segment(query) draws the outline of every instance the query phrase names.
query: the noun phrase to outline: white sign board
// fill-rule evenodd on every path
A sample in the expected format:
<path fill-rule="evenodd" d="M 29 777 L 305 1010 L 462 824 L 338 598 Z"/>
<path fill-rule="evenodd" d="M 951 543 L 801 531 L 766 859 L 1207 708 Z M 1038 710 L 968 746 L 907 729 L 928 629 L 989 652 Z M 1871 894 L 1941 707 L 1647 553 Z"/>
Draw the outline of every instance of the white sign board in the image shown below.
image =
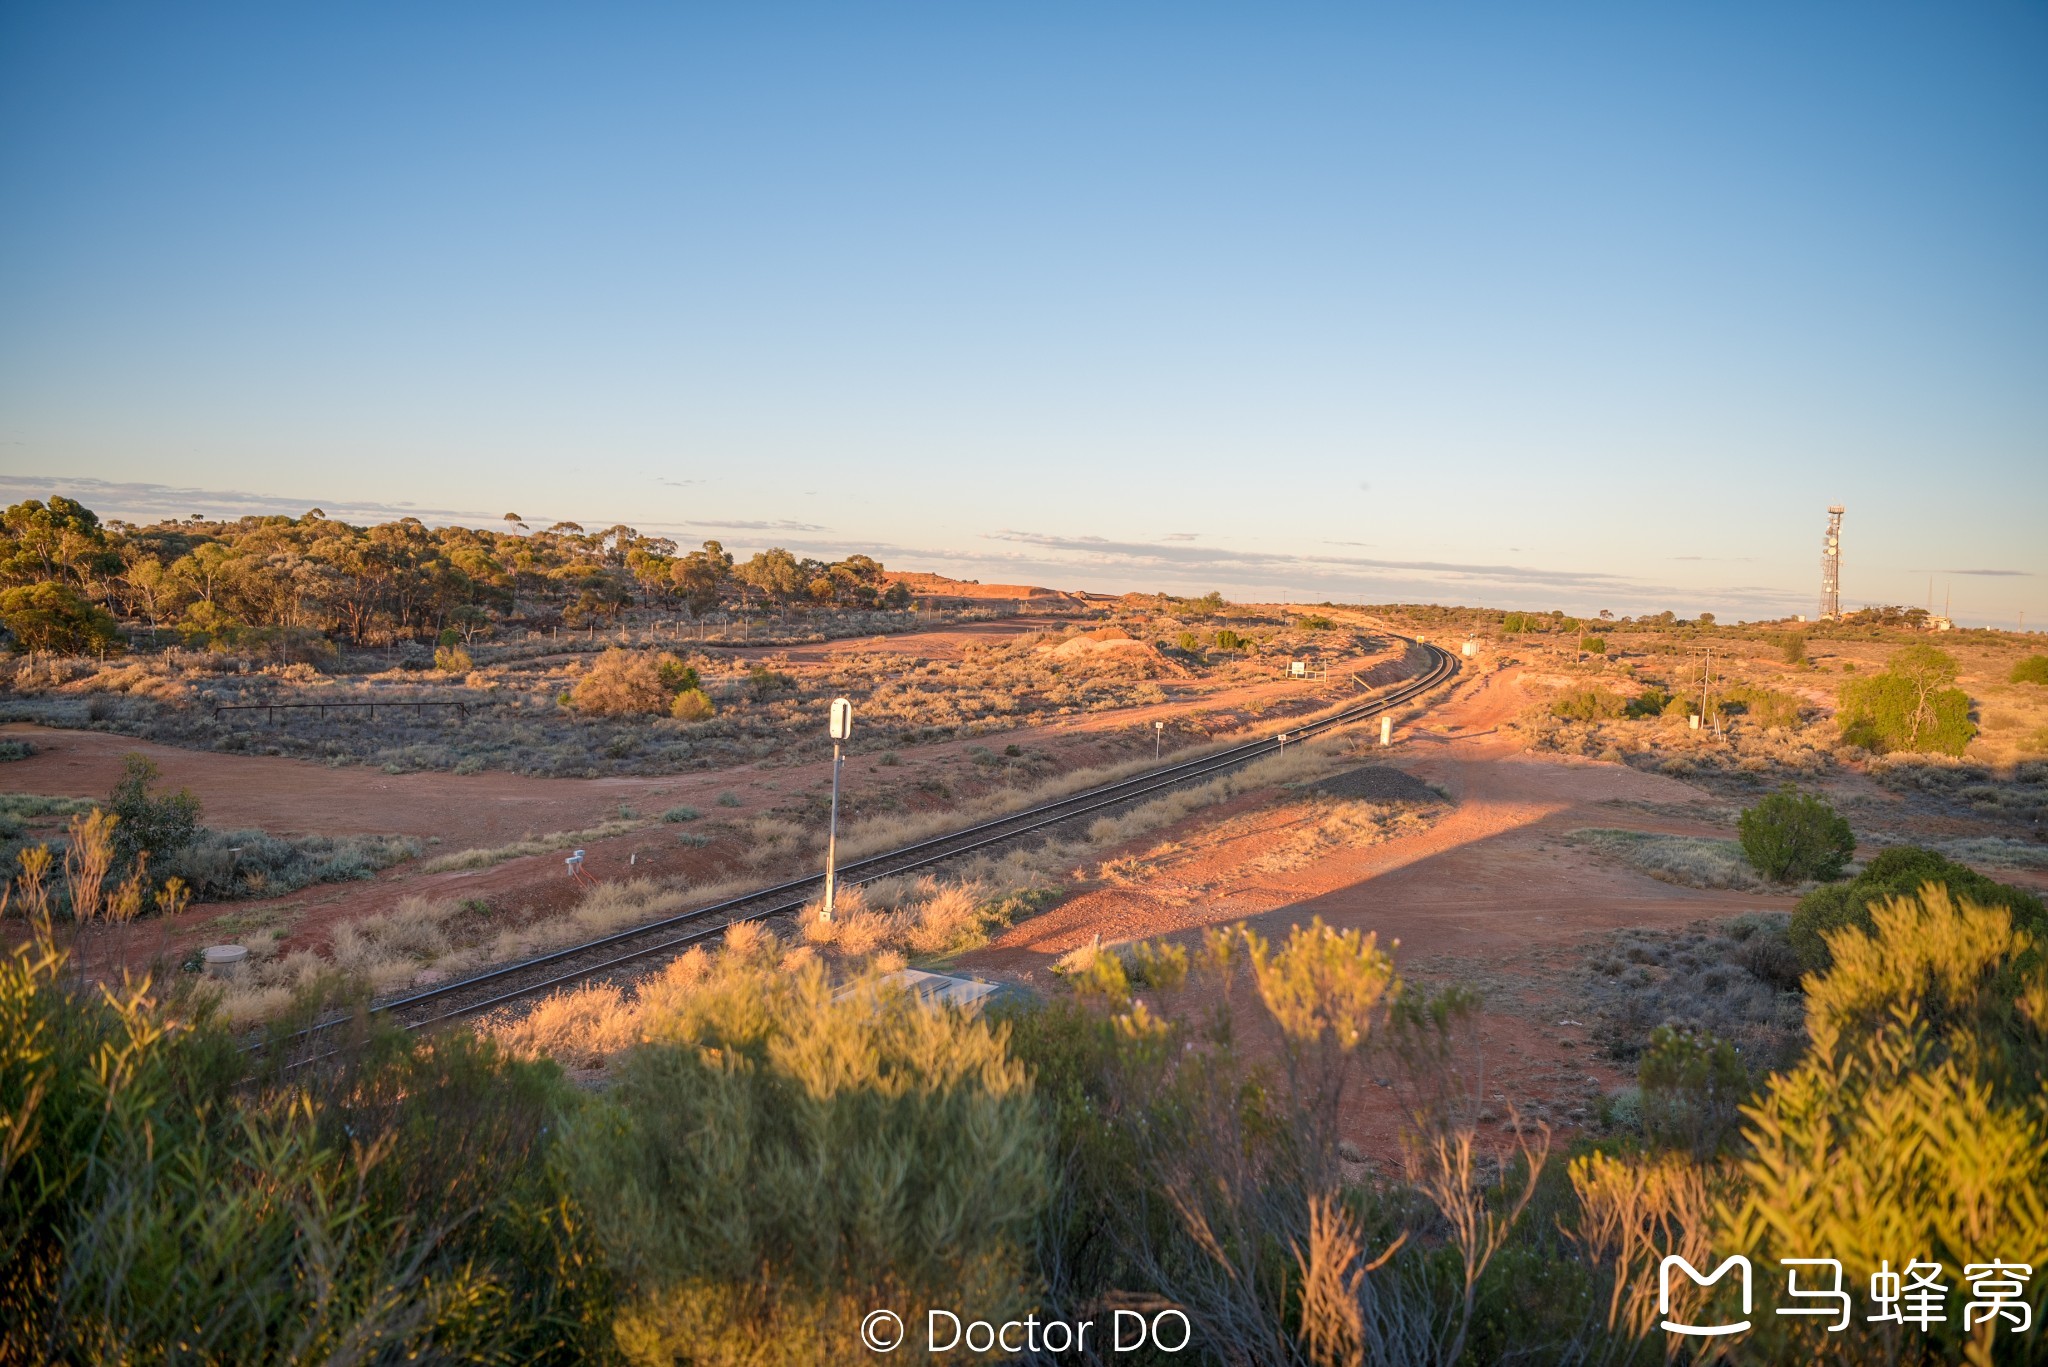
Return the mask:
<path fill-rule="evenodd" d="M 1305 678 L 1307 673 L 1307 661 L 1297 659 L 1289 662 L 1289 676 L 1295 678 Z"/>
<path fill-rule="evenodd" d="M 834 700 L 831 705 L 829 730 L 831 738 L 836 741 L 844 741 L 850 737 L 852 718 L 852 705 L 849 699 L 842 697 Z"/>

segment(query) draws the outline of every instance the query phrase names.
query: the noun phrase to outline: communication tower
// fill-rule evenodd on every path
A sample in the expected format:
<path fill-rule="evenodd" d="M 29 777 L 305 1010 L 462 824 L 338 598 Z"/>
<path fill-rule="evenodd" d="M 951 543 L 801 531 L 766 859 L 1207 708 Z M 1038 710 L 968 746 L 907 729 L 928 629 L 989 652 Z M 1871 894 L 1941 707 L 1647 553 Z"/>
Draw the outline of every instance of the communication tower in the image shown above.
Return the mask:
<path fill-rule="evenodd" d="M 1829 520 L 1823 543 L 1822 570 L 1822 584 L 1819 609 L 1819 616 L 1822 621 L 1838 619 L 1840 615 L 1840 539 L 1841 523 L 1845 508 L 1841 505 L 1831 505 L 1828 510 Z"/>

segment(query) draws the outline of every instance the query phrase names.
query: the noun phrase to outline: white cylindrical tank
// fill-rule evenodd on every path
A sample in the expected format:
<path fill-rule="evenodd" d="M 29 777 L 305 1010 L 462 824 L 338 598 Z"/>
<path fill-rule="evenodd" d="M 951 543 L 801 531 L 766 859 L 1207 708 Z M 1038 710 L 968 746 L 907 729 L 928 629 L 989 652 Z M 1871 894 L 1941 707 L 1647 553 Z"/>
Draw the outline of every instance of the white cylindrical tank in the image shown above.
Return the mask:
<path fill-rule="evenodd" d="M 208 946 L 201 952 L 206 972 L 213 976 L 227 976 L 247 962 L 248 954 L 246 947 L 238 944 Z"/>

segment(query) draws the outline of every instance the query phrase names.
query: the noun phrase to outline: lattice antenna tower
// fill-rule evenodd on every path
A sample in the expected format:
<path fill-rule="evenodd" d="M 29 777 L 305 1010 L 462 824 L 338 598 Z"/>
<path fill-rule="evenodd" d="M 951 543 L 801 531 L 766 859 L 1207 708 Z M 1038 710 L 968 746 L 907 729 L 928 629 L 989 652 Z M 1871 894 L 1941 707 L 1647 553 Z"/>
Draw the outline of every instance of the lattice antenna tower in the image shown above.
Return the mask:
<path fill-rule="evenodd" d="M 1823 620 L 1834 620 L 1840 617 L 1840 542 L 1841 524 L 1845 509 L 1843 505 L 1831 505 L 1828 510 L 1829 520 L 1824 539 L 1821 565 L 1822 575 L 1819 616 Z"/>

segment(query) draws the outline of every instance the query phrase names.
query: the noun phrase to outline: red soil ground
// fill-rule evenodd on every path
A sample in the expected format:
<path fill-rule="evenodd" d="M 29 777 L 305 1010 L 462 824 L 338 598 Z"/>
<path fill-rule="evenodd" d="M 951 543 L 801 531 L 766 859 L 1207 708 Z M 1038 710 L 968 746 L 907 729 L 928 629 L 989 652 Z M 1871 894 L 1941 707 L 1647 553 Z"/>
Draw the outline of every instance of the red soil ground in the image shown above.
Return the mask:
<path fill-rule="evenodd" d="M 677 805 L 696 807 L 707 819 L 752 817 L 830 785 L 830 761 L 758 763 L 662 776 L 556 779 L 488 772 L 468 776 L 437 772 L 389 774 L 370 767 L 179 749 L 116 734 L 9 724 L 0 733 L 30 739 L 37 752 L 7 765 L 0 781 L 11 791 L 103 799 L 132 753 L 157 762 L 166 788 L 189 787 L 201 801 L 207 825 L 226 829 L 255 828 L 281 835 L 373 833 L 411 835 L 430 842 L 427 856 L 507 844 L 527 836 L 586 829 L 617 818 L 625 807 L 644 819 Z M 388 910 L 407 896 L 488 900 L 501 912 L 525 919 L 567 906 L 580 894 L 564 873 L 561 851 L 514 859 L 483 869 L 424 874 L 413 860 L 365 882 L 315 885 L 281 898 L 198 906 L 133 938 L 133 958 L 174 955 L 233 936 L 216 926 L 224 916 L 241 923 L 280 911 L 291 930 L 281 949 L 323 948 L 333 923 Z M 870 755 L 848 761 L 849 782 L 907 790 L 924 778 L 939 776 L 956 792 L 971 793 L 981 781 L 966 747 L 1014 742 L 1050 753 L 1061 771 L 1126 760 L 1155 720 L 1201 712 L 1212 731 L 1256 722 L 1257 709 L 1308 698 L 1303 685 L 1276 679 L 1174 686 L 1175 700 L 1146 707 L 1063 716 L 1001 733 L 904 748 L 899 766 L 883 770 Z M 678 845 L 675 827 L 656 826 L 588 844 L 587 872 L 598 881 L 636 877 L 706 881 L 736 872 L 730 840 L 699 850 Z M 740 652 L 803 666 L 841 655 L 884 651 L 922 659 L 957 658 L 969 645 L 1006 639 L 1060 624 L 1027 617 L 946 627 L 935 631 Z M 1403 673 L 1397 655 L 1346 659 L 1340 664 L 1375 684 Z M 1313 695 L 1327 703 L 1350 688 L 1343 673 Z M 724 793 L 739 800 L 737 808 L 718 805 Z"/>
<path fill-rule="evenodd" d="M 1247 851 L 1203 841 L 1198 833 L 1225 809 L 1217 809 L 1136 843 L 1132 853 L 1174 839 L 1191 847 L 1143 888 L 1099 888 L 1077 895 L 960 962 L 965 970 L 1047 984 L 1053 961 L 1099 934 L 1105 943 L 1161 936 L 1195 941 L 1201 927 L 1242 921 L 1272 940 L 1318 916 L 1336 928 L 1374 932 L 1407 978 L 1441 982 L 1479 977 L 1489 994 L 1479 1039 L 1502 1102 L 1539 1107 L 1561 1131 L 1581 1120 L 1589 1091 L 1610 1090 L 1632 1080 L 1595 1056 L 1564 992 L 1590 935 L 1626 926 L 1680 926 L 1697 919 L 1792 905 L 1792 899 L 1694 890 L 1656 882 L 1558 840 L 1575 827 L 1619 825 L 1725 837 L 1706 822 L 1647 821 L 1598 804 L 1615 800 L 1711 806 L 1714 800 L 1683 783 L 1616 765 L 1529 756 L 1494 730 L 1527 703 L 1514 670 L 1465 680 L 1386 760 L 1450 792 L 1457 804 L 1430 829 L 1280 873 L 1245 877 L 1228 894 L 1192 901 L 1175 888 L 1233 879 Z M 1397 1157 L 1400 1118 L 1391 1093 L 1368 1086 L 1355 1090 L 1347 1116 L 1348 1137 L 1383 1163 Z"/>

